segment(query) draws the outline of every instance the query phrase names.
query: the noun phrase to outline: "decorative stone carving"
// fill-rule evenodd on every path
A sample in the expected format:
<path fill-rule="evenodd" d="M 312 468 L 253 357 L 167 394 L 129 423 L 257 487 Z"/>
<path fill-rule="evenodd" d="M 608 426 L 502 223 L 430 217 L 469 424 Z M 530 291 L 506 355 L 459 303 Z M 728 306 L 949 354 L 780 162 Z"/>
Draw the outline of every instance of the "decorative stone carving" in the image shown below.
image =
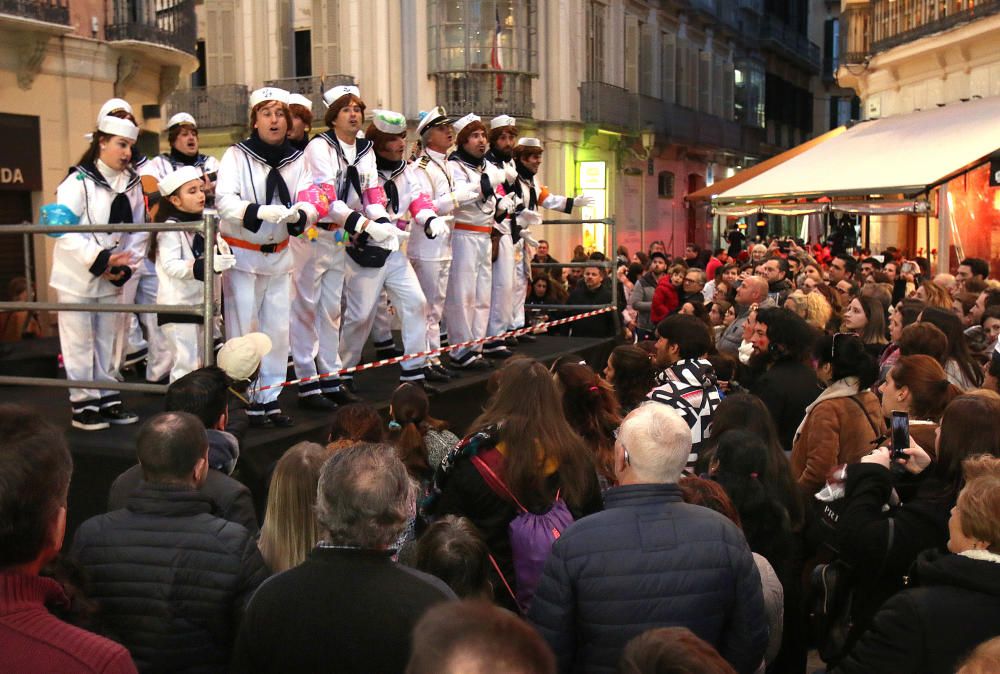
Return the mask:
<path fill-rule="evenodd" d="M 49 40 L 49 35 L 27 32 L 16 39 L 18 58 L 17 79 L 19 87 L 24 90 L 30 89 L 41 68 L 46 53 Z"/>
<path fill-rule="evenodd" d="M 168 97 L 178 86 L 180 79 L 180 67 L 175 65 L 165 65 L 160 67 L 160 82 L 158 99 L 159 105 L 164 105 Z"/>
<path fill-rule="evenodd" d="M 140 72 L 142 65 L 140 59 L 129 51 L 120 55 L 118 62 L 118 71 L 114 89 L 116 97 L 125 97 L 130 84 Z"/>

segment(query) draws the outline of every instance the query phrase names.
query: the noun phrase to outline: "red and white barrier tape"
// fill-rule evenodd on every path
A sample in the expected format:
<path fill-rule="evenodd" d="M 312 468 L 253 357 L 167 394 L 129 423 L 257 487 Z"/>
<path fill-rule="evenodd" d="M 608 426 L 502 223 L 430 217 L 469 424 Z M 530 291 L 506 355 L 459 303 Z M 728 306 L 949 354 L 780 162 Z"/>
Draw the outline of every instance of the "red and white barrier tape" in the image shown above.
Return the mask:
<path fill-rule="evenodd" d="M 508 331 L 499 335 L 482 338 L 427 351 L 403 355 L 362 364 L 332 372 L 260 387 L 256 390 L 262 391 L 310 382 L 333 376 L 338 376 L 373 369 L 414 359 L 431 357 L 461 348 L 465 348 L 485 343 L 537 332 L 545 329 L 616 310 L 615 306 L 608 306 L 603 308 L 539 324 L 535 326 Z"/>

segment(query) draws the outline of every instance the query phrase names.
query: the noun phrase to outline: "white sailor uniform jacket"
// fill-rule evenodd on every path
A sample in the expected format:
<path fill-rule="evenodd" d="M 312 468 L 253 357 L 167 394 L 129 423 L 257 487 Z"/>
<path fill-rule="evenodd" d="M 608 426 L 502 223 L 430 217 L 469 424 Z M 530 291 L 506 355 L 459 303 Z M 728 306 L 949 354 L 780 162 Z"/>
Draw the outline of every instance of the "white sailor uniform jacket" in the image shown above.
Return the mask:
<path fill-rule="evenodd" d="M 157 303 L 167 305 L 184 305 L 191 306 L 200 305 L 204 299 L 204 251 L 205 245 L 203 235 L 199 232 L 170 231 L 158 233 L 155 266 L 158 282 Z M 159 323 L 178 322 L 202 323 L 202 318 L 195 316 L 159 315 Z M 165 222 L 180 222 L 175 218 L 170 218 Z"/>
<path fill-rule="evenodd" d="M 292 264 L 291 254 L 287 249 L 290 226 L 261 220 L 257 216 L 257 208 L 262 205 L 279 204 L 290 207 L 296 202 L 298 193 L 313 185 L 313 177 L 301 151 L 292 148 L 276 168 L 288 189 L 290 203 L 283 203 L 278 189 L 267 199 L 267 178 L 272 168 L 265 159 L 252 150 L 245 140 L 227 149 L 220 163 L 218 179 L 216 185 L 216 206 L 221 217 L 220 230 L 232 248 L 236 259 L 235 269 L 246 272 L 267 275 L 288 274 Z M 315 222 L 318 214 L 312 204 L 302 204 L 308 222 Z M 233 240 L 257 246 L 264 246 L 264 250 L 250 250 L 233 243 Z"/>
<path fill-rule="evenodd" d="M 426 236 L 426 224 L 436 216 L 433 204 L 417 175 L 414 167 L 404 161 L 399 166 L 388 169 L 379 168 L 378 172 L 381 194 L 380 202 L 381 210 L 376 203 L 366 208 L 366 216 L 376 220 L 381 212 L 387 213 L 390 220 L 401 230 L 406 231 L 411 220 L 416 225 L 410 228 L 411 234 L 419 230 Z"/>
<path fill-rule="evenodd" d="M 458 205 L 453 196 L 454 188 L 452 177 L 444 154 L 425 148 L 423 154 L 411 163 L 416 178 L 434 205 L 435 211 L 440 215 L 446 215 L 453 212 Z M 431 261 L 443 261 L 451 259 L 451 230 L 433 239 L 428 238 L 421 227 L 412 232 L 407 244 L 407 255 L 412 259 Z"/>
<path fill-rule="evenodd" d="M 505 195 L 503 184 L 505 178 L 503 170 L 483 159 L 478 166 L 470 162 L 468 157 L 459 152 L 454 152 L 449 158 L 448 165 L 455 188 L 464 187 L 475 190 L 482 190 L 481 198 L 458 206 L 454 212 L 455 221 L 454 230 L 480 233 L 488 235 L 507 214 L 497 211 L 497 201 Z"/>
<path fill-rule="evenodd" d="M 495 155 L 491 149 L 486 154 L 485 158 L 488 163 L 503 174 L 504 178 L 504 188 L 505 192 L 509 193 L 513 190 L 514 186 L 506 182 L 507 168 L 514 169 L 514 163 L 513 159 L 503 160 Z M 511 220 L 508 216 L 495 223 L 494 227 L 503 234 L 511 234 Z M 518 238 L 514 237 L 516 243 Z"/>
<path fill-rule="evenodd" d="M 101 297 L 115 295 L 121 292 L 120 288 L 132 273 L 131 267 L 121 280 L 113 283 L 101 277 L 111 254 L 129 250 L 134 253 L 140 249 L 145 254 L 146 233 L 71 233 L 64 234 L 58 238 L 54 247 L 50 284 L 54 289 L 84 297 Z M 92 162 L 74 167 L 57 189 L 57 201 L 79 216 L 79 224 L 108 224 L 113 220 L 117 223 L 143 223 L 145 219 L 145 205 L 139 175 L 131 170 L 120 172 L 107 172 L 112 181 Z"/>

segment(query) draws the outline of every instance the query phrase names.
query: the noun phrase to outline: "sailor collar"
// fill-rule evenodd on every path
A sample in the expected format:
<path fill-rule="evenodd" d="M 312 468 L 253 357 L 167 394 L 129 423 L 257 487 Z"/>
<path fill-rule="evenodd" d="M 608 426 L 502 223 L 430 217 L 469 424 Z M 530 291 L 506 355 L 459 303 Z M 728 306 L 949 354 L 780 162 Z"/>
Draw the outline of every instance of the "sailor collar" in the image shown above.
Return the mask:
<path fill-rule="evenodd" d="M 249 139 L 244 139 L 236 144 L 242 151 L 262 164 L 271 168 L 280 170 L 300 157 L 303 153 L 299 150 L 287 144 L 288 150 L 284 156 L 273 166 L 269 163 L 267 159 L 251 147 L 249 143 Z"/>
<path fill-rule="evenodd" d="M 391 181 L 403 173 L 407 166 L 407 161 L 401 161 L 397 167 L 386 167 L 385 162 L 376 155 L 377 170 L 386 180 Z"/>
<path fill-rule="evenodd" d="M 374 143 L 372 140 L 365 138 L 357 138 L 355 142 L 356 150 L 356 155 L 353 164 L 357 165 L 364 156 L 373 149 Z M 347 163 L 346 157 L 344 154 L 343 149 L 333 130 L 326 130 L 318 135 L 334 148 L 341 160 Z"/>
<path fill-rule="evenodd" d="M 93 162 L 85 162 L 74 167 L 75 170 L 92 181 L 99 186 L 113 192 L 113 189 L 101 173 Z M 141 182 L 141 177 L 130 168 L 125 170 L 129 172 L 129 180 L 126 186 L 125 192 Z"/>
<path fill-rule="evenodd" d="M 485 170 L 486 164 L 485 156 L 479 160 L 479 164 L 473 163 L 475 159 L 460 149 L 455 151 L 449 156 L 449 160 L 458 162 L 474 170 L 481 172 Z"/>

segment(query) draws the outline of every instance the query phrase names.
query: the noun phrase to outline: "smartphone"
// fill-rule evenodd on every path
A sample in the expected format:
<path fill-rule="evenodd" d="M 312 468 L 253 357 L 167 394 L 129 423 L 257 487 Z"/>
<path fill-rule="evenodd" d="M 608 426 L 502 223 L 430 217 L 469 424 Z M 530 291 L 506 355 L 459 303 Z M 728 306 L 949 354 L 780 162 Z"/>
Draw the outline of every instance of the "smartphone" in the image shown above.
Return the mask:
<path fill-rule="evenodd" d="M 893 411 L 891 419 L 892 451 L 891 457 L 893 461 L 900 459 L 907 460 L 909 456 L 902 451 L 910 446 L 909 426 L 908 413 L 897 411 Z"/>

